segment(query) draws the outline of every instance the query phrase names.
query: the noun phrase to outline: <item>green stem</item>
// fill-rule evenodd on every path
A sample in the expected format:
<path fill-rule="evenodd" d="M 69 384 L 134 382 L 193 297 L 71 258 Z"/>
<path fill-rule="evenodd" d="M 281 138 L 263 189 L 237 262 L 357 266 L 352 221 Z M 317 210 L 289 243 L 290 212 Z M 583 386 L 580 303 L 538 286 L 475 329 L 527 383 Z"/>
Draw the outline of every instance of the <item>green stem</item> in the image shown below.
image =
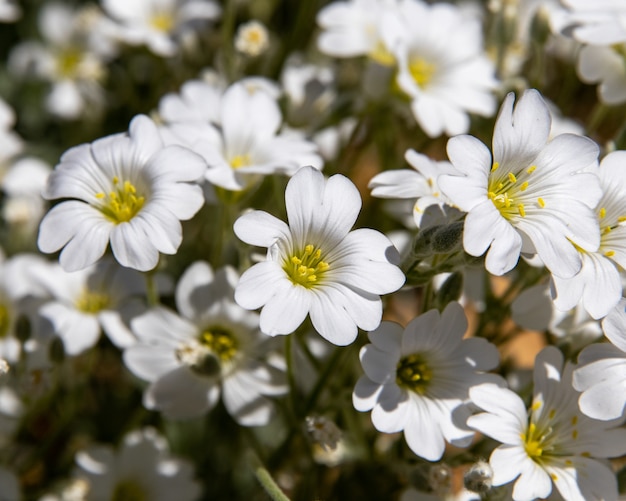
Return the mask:
<path fill-rule="evenodd" d="M 250 452 L 250 462 L 255 476 L 263 488 L 273 501 L 289 501 L 289 498 L 287 497 L 276 483 L 269 472 L 261 462 L 258 456 L 254 453 Z"/>
<path fill-rule="evenodd" d="M 150 272 L 144 274 L 146 282 L 146 293 L 148 305 L 152 307 L 159 305 L 159 297 L 158 292 L 154 278 L 154 274 Z"/>

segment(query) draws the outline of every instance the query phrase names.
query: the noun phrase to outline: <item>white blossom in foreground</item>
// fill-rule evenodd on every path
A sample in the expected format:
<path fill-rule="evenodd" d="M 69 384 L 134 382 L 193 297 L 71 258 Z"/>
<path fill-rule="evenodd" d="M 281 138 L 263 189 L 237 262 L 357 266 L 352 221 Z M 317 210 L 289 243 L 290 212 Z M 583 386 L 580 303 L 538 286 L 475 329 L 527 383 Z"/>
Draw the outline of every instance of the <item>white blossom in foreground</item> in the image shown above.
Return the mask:
<path fill-rule="evenodd" d="M 131 345 L 136 341 L 128 326 L 130 319 L 144 310 L 145 280 L 137 271 L 121 267 L 111 259 L 104 259 L 95 265 L 72 273 L 65 272 L 58 264 L 38 268 L 32 275 L 34 280 L 50 294 L 51 298 L 39 307 L 39 314 L 50 321 L 56 334 L 62 339 L 65 352 L 69 355 L 74 356 L 94 346 L 100 338 L 102 330 L 112 342 L 121 349 Z"/>
<path fill-rule="evenodd" d="M 600 242 L 599 226 L 593 210 L 602 196 L 597 171 L 598 146 L 590 139 L 570 134 L 562 134 L 549 141 L 550 113 L 538 91 L 532 89 L 525 92 L 513 110 L 514 93 L 508 94 L 501 108 L 495 127 L 493 139 L 493 156 L 485 145 L 475 137 L 463 135 L 449 139 L 447 147 L 448 156 L 460 175 L 441 175 L 438 180 L 440 188 L 455 205 L 468 213 L 465 220 L 463 240 L 465 252 L 477 257 L 487 252 L 485 264 L 488 271 L 496 275 L 502 275 L 516 266 L 520 253 L 537 254 L 553 275 L 564 278 L 573 277 L 581 268 L 581 258 L 576 246 L 587 251 L 596 251 Z"/>
<path fill-rule="evenodd" d="M 626 219 L 626 171 L 624 167 L 626 160 L 626 151 L 615 151 L 606 156 L 600 164 L 599 175 L 603 195 L 596 209 L 601 235 L 600 245 L 597 251 L 591 252 L 579 250 L 582 263 L 581 271 L 572 278 L 565 279 L 554 276 L 552 280 L 555 297 L 555 305 L 562 310 L 569 310 L 581 302 L 587 312 L 596 319 L 606 316 L 622 297 L 622 283 L 619 270 L 626 267 L 626 227 L 623 223 Z"/>
<path fill-rule="evenodd" d="M 256 87 L 250 79 L 238 82 L 227 89 L 221 98 L 219 112 L 219 128 L 210 123 L 198 123 L 176 122 L 167 127 L 167 133 L 177 138 L 177 143 L 188 147 L 202 156 L 206 161 L 209 167 L 206 172 L 206 179 L 214 185 L 233 191 L 239 191 L 248 188 L 265 175 L 276 173 L 291 175 L 304 165 L 312 165 L 318 168 L 322 168 L 323 162 L 314 143 L 293 135 L 289 135 L 280 131 L 282 124 L 282 115 L 276 100 L 263 89 L 264 82 L 260 81 Z"/>
<path fill-rule="evenodd" d="M 399 169 L 383 171 L 372 178 L 368 186 L 371 190 L 372 196 L 382 198 L 415 200 L 412 212 L 412 217 L 417 227 L 421 227 L 421 220 L 426 208 L 435 204 L 441 206 L 445 204 L 449 204 L 449 200 L 441 193 L 437 181 L 438 177 L 443 174 L 451 174 L 455 172 L 453 166 L 448 161 L 435 161 L 413 150 L 407 150 L 405 157 L 406 161 L 412 166 L 414 170 L 404 169 Z"/>
<path fill-rule="evenodd" d="M 244 310 L 233 302 L 233 291 L 239 277 L 232 268 L 223 268 L 214 273 L 207 263 L 197 262 L 188 268 L 179 281 L 176 291 L 176 302 L 179 315 L 163 307 L 156 308 L 132 320 L 131 327 L 140 342 L 124 351 L 124 361 L 128 368 L 139 377 L 151 383 L 144 394 L 144 406 L 161 411 L 168 417 L 176 419 L 190 418 L 204 414 L 216 405 L 221 394 L 226 409 L 239 424 L 246 426 L 260 426 L 268 423 L 273 411 L 273 403 L 266 397 L 285 393 L 284 373 L 267 362 L 267 357 L 273 346 L 272 340 L 261 334 L 258 329 L 258 314 Z"/>
<path fill-rule="evenodd" d="M 77 467 L 73 475 L 78 479 L 83 479 L 88 483 L 86 501 L 115 500 L 138 500 L 169 501 L 175 499 L 179 501 L 194 501 L 201 495 L 200 485 L 194 480 L 193 466 L 190 462 L 172 457 L 169 452 L 167 442 L 152 427 L 131 432 L 124 436 L 121 446 L 117 451 L 107 445 L 93 445 L 77 453 L 75 459 Z"/>
<path fill-rule="evenodd" d="M 217 4 L 210 0 L 102 0 L 102 7 L 106 12 L 118 25 L 116 31 L 117 36 L 133 45 L 144 44 L 153 52 L 158 55 L 167 57 L 175 55 L 178 50 L 179 40 L 199 22 L 214 20 L 219 17 L 221 10 Z"/>
<path fill-rule="evenodd" d="M 582 412 L 595 419 L 608 420 L 619 418 L 626 415 L 626 299 L 621 299 L 617 306 L 605 317 L 602 323 L 603 331 L 611 343 L 598 343 L 587 346 L 579 355 L 578 362 L 578 368 L 574 371 L 573 384 L 576 389 L 582 392 L 579 399 L 579 405 Z"/>
<path fill-rule="evenodd" d="M 410 97 L 412 111 L 420 126 L 429 137 L 436 137 L 444 133 L 451 136 L 468 132 L 470 123 L 469 112 L 491 117 L 495 112 L 496 104 L 492 91 L 496 88 L 495 68 L 483 49 L 481 20 L 451 4 L 443 3 L 430 5 L 420 0 L 407 0 L 400 3 L 395 16 L 387 16 L 383 24 L 382 35 L 398 62 L 397 84 Z"/>
<path fill-rule="evenodd" d="M 128 135 L 118 134 L 72 148 L 65 153 L 49 178 L 43 196 L 48 199 L 69 199 L 54 206 L 42 220 L 38 240 L 39 250 L 50 254 L 61 249 L 60 262 L 65 271 L 80 270 L 98 261 L 104 254 L 109 244 L 117 261 L 123 266 L 145 271 L 152 269 L 158 264 L 159 253 L 175 254 L 182 240 L 182 227 L 180 221 L 190 219 L 200 208 L 204 201 L 201 188 L 193 183 L 205 173 L 206 165 L 199 156 L 180 146 L 164 146 L 154 122 L 141 115 L 134 118 L 130 124 Z"/>
<path fill-rule="evenodd" d="M 534 399 L 528 412 L 521 398 L 510 390 L 489 384 L 474 387 L 470 391 L 471 400 L 485 412 L 469 417 L 467 424 L 503 444 L 492 452 L 489 462 L 494 470 L 493 485 L 498 486 L 514 481 L 513 497 L 514 501 L 527 501 L 550 496 L 554 484 L 563 498 L 569 501 L 617 500 L 617 483 L 614 473 L 606 464 L 596 458 L 617 457 L 626 453 L 626 429 L 616 428 L 620 423 L 593 420 L 581 413 L 578 407 L 578 394 L 572 386 L 573 364 L 564 363 L 562 353 L 556 347 L 547 347 L 537 355 L 534 368 Z"/>
<path fill-rule="evenodd" d="M 442 457 L 447 442 L 460 447 L 468 447 L 475 433 L 464 424 L 470 414 L 468 389 L 478 384 L 499 381 L 499 377 L 483 373 L 498 366 L 499 356 L 495 346 L 480 338 L 462 339 L 468 325 L 462 306 L 453 302 L 448 305 L 441 315 L 437 310 L 431 310 L 411 321 L 405 329 L 392 322 L 383 322 L 377 330 L 369 333 L 371 343 L 361 349 L 360 358 L 365 375 L 359 379 L 353 393 L 353 404 L 358 411 L 372 411 L 371 418 L 377 430 L 387 433 L 403 431 L 408 445 L 414 453 L 430 461 L 437 461 Z"/>
<path fill-rule="evenodd" d="M 268 249 L 266 261 L 254 265 L 243 274 L 235 292 L 235 300 L 246 309 L 262 308 L 260 319 L 261 330 L 270 336 L 293 333 L 309 314 L 314 328 L 326 339 L 335 345 L 348 345 L 356 339 L 358 328 L 372 330 L 379 326 L 382 314 L 382 303 L 379 295 L 394 292 L 404 284 L 405 276 L 395 264 L 399 259 L 398 252 L 384 235 L 372 229 L 359 229 L 351 231 L 361 207 L 360 195 L 353 183 L 343 176 L 335 175 L 326 181 L 322 173 L 311 167 L 304 167 L 297 172 L 287 185 L 285 196 L 288 224 L 263 211 L 255 211 L 242 215 L 234 224 L 235 234 L 244 242 Z"/>
<path fill-rule="evenodd" d="M 384 65 L 392 65 L 396 63 L 394 57 L 385 46 L 381 32 L 383 18 L 397 8 L 398 0 L 351 0 L 347 1 L 336 1 L 322 8 L 317 15 L 317 23 L 322 30 L 317 42 L 318 47 L 321 52 L 332 56 L 344 58 L 349 57 L 366 56 Z"/>

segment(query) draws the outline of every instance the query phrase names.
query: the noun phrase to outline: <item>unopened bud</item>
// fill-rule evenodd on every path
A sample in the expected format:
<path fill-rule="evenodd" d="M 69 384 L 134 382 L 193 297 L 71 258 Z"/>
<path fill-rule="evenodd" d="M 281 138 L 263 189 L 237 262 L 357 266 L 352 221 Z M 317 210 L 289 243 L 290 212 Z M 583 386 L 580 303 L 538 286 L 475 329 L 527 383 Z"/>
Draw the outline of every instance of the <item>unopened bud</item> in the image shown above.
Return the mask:
<path fill-rule="evenodd" d="M 314 441 L 320 445 L 325 450 L 335 450 L 342 435 L 341 431 L 334 422 L 322 416 L 307 416 L 305 421 L 307 431 L 312 439 Z"/>
<path fill-rule="evenodd" d="M 483 460 L 479 460 L 467 471 L 464 477 L 464 484 L 467 490 L 477 493 L 483 494 L 490 490 L 492 486 L 493 476 L 493 470 L 489 463 Z"/>
<path fill-rule="evenodd" d="M 439 496 L 444 496 L 451 491 L 452 485 L 452 472 L 450 467 L 444 464 L 436 464 L 430 468 L 428 477 L 430 488 Z"/>
<path fill-rule="evenodd" d="M 437 306 L 442 309 L 451 302 L 458 300 L 462 293 L 464 278 L 462 272 L 455 272 L 449 275 L 437 292 Z"/>
<path fill-rule="evenodd" d="M 462 240 L 464 222 L 456 222 L 451 224 L 439 227 L 432 237 L 431 244 L 432 250 L 436 253 L 448 253 L 453 251 L 460 247 Z"/>

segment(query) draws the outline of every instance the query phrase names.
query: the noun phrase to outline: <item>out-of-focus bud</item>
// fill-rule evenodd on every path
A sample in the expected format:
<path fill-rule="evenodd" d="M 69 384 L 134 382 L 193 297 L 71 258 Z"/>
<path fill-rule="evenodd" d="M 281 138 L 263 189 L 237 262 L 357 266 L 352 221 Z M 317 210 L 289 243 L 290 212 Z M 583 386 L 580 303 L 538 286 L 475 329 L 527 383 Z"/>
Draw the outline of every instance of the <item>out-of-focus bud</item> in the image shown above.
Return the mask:
<path fill-rule="evenodd" d="M 438 496 L 443 497 L 451 491 L 452 487 L 452 472 L 450 467 L 445 464 L 437 464 L 430 467 L 428 478 L 429 484 L 432 489 Z"/>
<path fill-rule="evenodd" d="M 540 6 L 537 10 L 532 20 L 530 30 L 532 40 L 543 46 L 546 42 L 551 33 L 550 19 L 550 15 L 545 6 Z"/>
<path fill-rule="evenodd" d="M 437 292 L 437 303 L 438 309 L 442 309 L 451 302 L 458 300 L 462 293 L 464 280 L 462 272 L 454 272 L 448 276 Z"/>
<path fill-rule="evenodd" d="M 483 460 L 479 460 L 467 471 L 464 477 L 464 486 L 469 490 L 476 493 L 483 494 L 490 490 L 492 486 L 493 476 L 493 470 L 489 463 Z"/>
<path fill-rule="evenodd" d="M 341 431 L 334 422 L 322 416 L 307 416 L 305 421 L 307 432 L 314 442 L 320 445 L 325 450 L 335 450 L 342 435 Z"/>
<path fill-rule="evenodd" d="M 269 45 L 269 34 L 267 29 L 261 22 L 254 20 L 252 20 L 239 26 L 235 38 L 235 48 L 240 52 L 251 57 L 257 57 L 268 49 Z"/>

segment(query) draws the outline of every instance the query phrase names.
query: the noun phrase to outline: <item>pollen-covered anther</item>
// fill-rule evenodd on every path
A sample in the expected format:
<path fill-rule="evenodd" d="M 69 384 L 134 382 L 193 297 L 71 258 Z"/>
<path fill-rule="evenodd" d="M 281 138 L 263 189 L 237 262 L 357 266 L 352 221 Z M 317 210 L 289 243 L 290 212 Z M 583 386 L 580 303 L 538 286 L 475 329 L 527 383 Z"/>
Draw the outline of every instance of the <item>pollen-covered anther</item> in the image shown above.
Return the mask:
<path fill-rule="evenodd" d="M 322 251 L 310 244 L 307 244 L 302 252 L 296 252 L 285 261 L 283 267 L 288 277 L 294 284 L 309 287 L 317 284 L 324 274 L 329 268 L 329 264 L 322 259 Z"/>
<path fill-rule="evenodd" d="M 537 200 L 539 207 L 544 208 L 546 204 L 543 198 L 539 197 Z"/>
<path fill-rule="evenodd" d="M 520 216 L 525 217 L 526 215 L 525 211 L 525 207 L 523 203 L 522 205 L 521 203 L 517 205 L 518 211 L 520 215 Z"/>
<path fill-rule="evenodd" d="M 102 204 L 99 208 L 102 213 L 109 219 L 117 224 L 128 221 L 134 217 L 141 209 L 145 202 L 145 197 L 137 194 L 137 190 L 134 184 L 127 180 L 121 183 L 118 177 L 113 177 L 112 182 L 114 189 L 107 195 L 103 192 L 99 192 L 95 194 L 96 199 L 100 200 Z"/>
<path fill-rule="evenodd" d="M 606 217 L 606 208 L 603 207 L 599 209 L 598 215 L 601 220 L 602 219 Z"/>
<path fill-rule="evenodd" d="M 511 172 L 508 173 L 508 178 L 511 183 L 516 183 L 517 181 L 517 179 L 515 175 Z"/>

